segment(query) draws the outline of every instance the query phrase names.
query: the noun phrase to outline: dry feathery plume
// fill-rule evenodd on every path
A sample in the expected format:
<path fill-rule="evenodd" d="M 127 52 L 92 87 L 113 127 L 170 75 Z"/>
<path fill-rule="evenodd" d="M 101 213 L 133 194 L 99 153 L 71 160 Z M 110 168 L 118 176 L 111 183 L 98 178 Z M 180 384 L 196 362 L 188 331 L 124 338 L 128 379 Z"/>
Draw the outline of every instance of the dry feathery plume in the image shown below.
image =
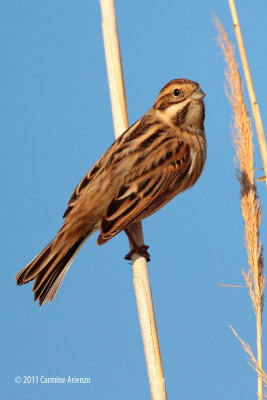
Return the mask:
<path fill-rule="evenodd" d="M 252 135 L 252 129 L 247 108 L 244 99 L 243 90 L 243 86 L 234 55 L 234 49 L 220 21 L 215 16 L 215 24 L 219 33 L 218 38 L 218 43 L 222 50 L 227 64 L 227 68 L 225 73 L 227 84 L 226 89 L 226 93 L 234 112 L 234 125 L 230 125 L 233 138 L 233 142 L 236 152 L 239 166 L 236 166 L 237 170 L 237 175 L 241 188 L 241 207 L 244 220 L 245 238 L 245 245 L 247 250 L 249 267 L 248 273 L 242 272 L 245 278 L 253 303 L 255 313 L 258 308 L 262 309 L 263 303 L 263 291 L 265 284 L 265 280 L 263 272 L 263 260 L 262 247 L 259 241 L 259 229 L 261 218 L 261 214 L 260 201 L 257 195 L 254 174 L 254 169 Z"/>
<path fill-rule="evenodd" d="M 256 316 L 257 333 L 258 371 L 262 370 L 262 354 L 261 335 L 262 331 L 263 291 L 265 284 L 265 279 L 263 269 L 263 258 L 262 247 L 259 238 L 259 230 L 261 219 L 261 214 L 260 201 L 258 197 L 255 182 L 255 177 L 253 155 L 252 128 L 247 107 L 244 100 L 243 87 L 242 81 L 239 73 L 237 63 L 235 59 L 233 46 L 228 37 L 221 22 L 215 16 L 214 18 L 216 27 L 218 31 L 218 43 L 222 50 L 227 66 L 225 72 L 226 80 L 226 84 L 225 88 L 227 96 L 233 109 L 233 124 L 231 124 L 231 128 L 233 143 L 237 157 L 236 163 L 237 177 L 240 183 L 241 199 L 241 208 L 244 221 L 245 238 L 245 246 L 247 251 L 249 267 L 247 273 L 242 269 L 242 273 L 246 282 Z M 262 374 L 258 372 L 258 393 L 259 399 L 263 399 L 262 384 Z"/>

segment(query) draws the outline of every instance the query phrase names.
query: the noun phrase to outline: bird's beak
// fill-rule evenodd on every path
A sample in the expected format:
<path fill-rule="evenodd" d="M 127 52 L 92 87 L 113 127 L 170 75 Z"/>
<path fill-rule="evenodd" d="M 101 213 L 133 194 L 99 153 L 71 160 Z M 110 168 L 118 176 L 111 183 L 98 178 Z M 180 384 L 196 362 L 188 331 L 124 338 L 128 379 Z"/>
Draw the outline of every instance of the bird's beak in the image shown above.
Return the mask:
<path fill-rule="evenodd" d="M 199 88 L 197 88 L 190 97 L 191 99 L 196 100 L 200 100 L 204 98 L 205 97 L 205 93 Z"/>

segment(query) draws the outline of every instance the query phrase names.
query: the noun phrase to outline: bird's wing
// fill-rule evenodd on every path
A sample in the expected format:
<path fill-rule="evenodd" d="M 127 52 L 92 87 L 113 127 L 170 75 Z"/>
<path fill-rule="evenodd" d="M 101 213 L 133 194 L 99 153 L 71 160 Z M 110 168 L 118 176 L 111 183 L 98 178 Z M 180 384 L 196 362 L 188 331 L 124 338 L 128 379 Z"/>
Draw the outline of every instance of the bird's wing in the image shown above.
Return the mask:
<path fill-rule="evenodd" d="M 73 208 L 77 202 L 80 196 L 84 190 L 92 180 L 98 172 L 100 169 L 102 165 L 102 161 L 101 159 L 96 162 L 96 163 L 88 172 L 82 179 L 80 182 L 76 187 L 73 192 L 70 198 L 68 203 L 67 208 L 63 216 L 63 218 L 65 218 Z"/>
<path fill-rule="evenodd" d="M 134 137 L 141 135 L 145 130 L 149 128 L 149 125 L 146 124 L 146 117 L 144 116 L 127 129 L 107 150 L 102 156 L 86 174 L 79 183 L 74 190 L 70 198 L 68 203 L 67 208 L 63 216 L 64 219 L 77 203 L 82 193 L 87 189 L 88 189 L 91 182 L 100 175 L 107 172 L 108 169 L 112 169 L 115 164 L 123 157 L 123 152 L 128 150 L 126 149 L 131 146 L 131 142 L 136 138 Z"/>
<path fill-rule="evenodd" d="M 110 203 L 101 221 L 100 228 L 100 234 L 98 238 L 98 244 L 103 244 L 125 228 L 130 224 L 145 218 L 150 215 L 169 201 L 173 196 L 179 192 L 179 186 L 183 186 L 182 182 L 188 173 L 191 165 L 190 148 L 188 144 L 181 142 L 177 145 L 177 140 L 171 149 L 163 155 L 154 160 L 149 170 L 146 168 L 144 173 L 131 177 L 131 181 L 124 184 Z M 145 158 L 142 162 L 147 165 Z"/>

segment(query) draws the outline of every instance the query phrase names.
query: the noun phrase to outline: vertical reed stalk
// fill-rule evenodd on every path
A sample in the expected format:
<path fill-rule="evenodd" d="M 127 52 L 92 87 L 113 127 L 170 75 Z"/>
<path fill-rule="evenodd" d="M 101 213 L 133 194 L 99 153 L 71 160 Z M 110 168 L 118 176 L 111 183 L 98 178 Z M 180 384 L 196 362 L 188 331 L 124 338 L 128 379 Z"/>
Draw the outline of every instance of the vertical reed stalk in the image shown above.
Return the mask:
<path fill-rule="evenodd" d="M 267 186 L 267 149 L 263 127 L 258 103 L 257 102 L 253 84 L 249 66 L 244 45 L 240 27 L 237 13 L 234 0 L 229 0 L 229 4 L 231 12 L 237 41 L 241 58 L 247 86 L 253 114 L 259 144 L 265 173 L 265 181 Z"/>
<path fill-rule="evenodd" d="M 134 279 L 133 279 L 141 330 L 148 373 L 152 400 L 166 400 L 166 395 L 165 384 L 161 359 L 158 337 L 149 277 L 145 258 L 133 253 L 132 259 Z M 116 138 L 122 134 L 128 127 L 128 121 L 121 58 L 114 3 L 114 0 L 100 0 L 102 16 L 102 26 L 108 77 L 112 110 L 115 135 Z M 135 223 L 128 228 L 138 245 L 144 244 L 141 223 Z"/>
<path fill-rule="evenodd" d="M 262 369 L 262 341 L 261 343 L 262 332 L 263 290 L 265 285 L 265 280 L 263 270 L 263 260 L 262 247 L 259 238 L 259 230 L 261 218 L 261 214 L 260 201 L 258 197 L 255 184 L 252 133 L 252 129 L 247 108 L 244 100 L 242 79 L 239 74 L 237 64 L 235 59 L 233 47 L 225 31 L 223 26 L 217 18 L 215 18 L 215 24 L 219 33 L 218 38 L 218 42 L 223 52 L 227 66 L 225 73 L 226 77 L 226 93 L 232 107 L 234 116 L 234 126 L 231 126 L 233 142 L 236 152 L 238 162 L 237 171 L 240 184 L 241 198 L 241 208 L 244 221 L 245 239 L 245 244 L 248 256 L 248 262 L 249 266 L 247 274 L 243 269 L 242 273 L 245 279 L 251 299 L 256 318 L 257 344 L 257 362 L 258 382 L 258 399 L 263 400 Z"/>
<path fill-rule="evenodd" d="M 258 306 L 256 313 L 256 318 L 257 338 L 257 358 L 258 364 L 262 370 L 263 367 L 262 362 L 262 313 L 259 307 Z M 261 374 L 258 373 L 258 396 L 260 400 L 263 400 L 263 385 L 262 378 Z"/>

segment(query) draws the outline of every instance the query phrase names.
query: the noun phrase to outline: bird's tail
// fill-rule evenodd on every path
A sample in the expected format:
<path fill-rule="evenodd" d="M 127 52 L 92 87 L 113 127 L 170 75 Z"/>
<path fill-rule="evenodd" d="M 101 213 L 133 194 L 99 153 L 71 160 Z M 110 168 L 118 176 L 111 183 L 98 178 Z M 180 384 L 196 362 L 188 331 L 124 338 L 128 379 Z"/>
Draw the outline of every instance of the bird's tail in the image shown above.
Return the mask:
<path fill-rule="evenodd" d="M 24 284 L 34 279 L 33 289 L 35 302 L 39 298 L 39 305 L 43 305 L 47 301 L 51 302 L 55 296 L 60 285 L 73 260 L 89 235 L 87 235 L 80 238 L 69 248 L 64 247 L 60 250 L 53 250 L 53 245 L 56 239 L 49 243 L 45 249 L 39 254 L 16 275 L 15 279 L 18 285 Z"/>

